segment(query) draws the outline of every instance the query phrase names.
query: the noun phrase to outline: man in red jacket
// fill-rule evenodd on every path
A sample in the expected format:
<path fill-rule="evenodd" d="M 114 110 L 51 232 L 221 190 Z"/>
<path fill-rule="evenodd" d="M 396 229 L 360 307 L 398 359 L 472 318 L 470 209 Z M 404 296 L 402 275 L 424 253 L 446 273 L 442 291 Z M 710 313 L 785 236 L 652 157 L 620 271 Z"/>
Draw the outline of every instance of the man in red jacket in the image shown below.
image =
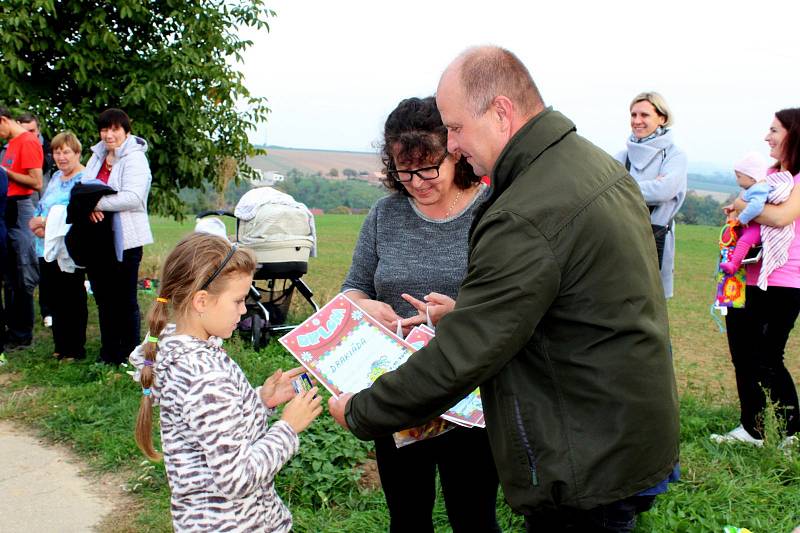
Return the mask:
<path fill-rule="evenodd" d="M 3 270 L 3 275 L 5 312 L 0 315 L 0 326 L 5 348 L 9 350 L 30 346 L 32 340 L 34 309 L 33 293 L 39 279 L 38 262 L 33 244 L 33 235 L 28 226 L 34 210 L 31 194 L 42 187 L 43 150 L 38 138 L 15 121 L 7 108 L 0 106 L 0 138 L 7 139 L 8 143 L 0 164 L 8 174 L 7 204 L 5 215 L 7 230 L 8 258 Z"/>

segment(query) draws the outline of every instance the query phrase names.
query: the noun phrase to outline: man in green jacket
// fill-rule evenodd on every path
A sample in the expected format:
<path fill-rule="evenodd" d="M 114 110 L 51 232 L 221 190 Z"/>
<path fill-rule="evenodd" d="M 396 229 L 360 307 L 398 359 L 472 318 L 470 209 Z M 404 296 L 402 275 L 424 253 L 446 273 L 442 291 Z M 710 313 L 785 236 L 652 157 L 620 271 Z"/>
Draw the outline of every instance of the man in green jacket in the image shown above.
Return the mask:
<path fill-rule="evenodd" d="M 529 531 L 632 531 L 637 513 L 648 509 L 674 473 L 678 459 L 679 425 L 676 388 L 668 342 L 668 321 L 647 209 L 636 182 L 609 155 L 577 135 L 573 122 L 545 106 L 527 69 L 512 53 L 496 47 L 481 47 L 465 51 L 443 72 L 436 101 L 448 131 L 448 151 L 465 156 L 477 174 L 491 175 L 493 191 L 472 229 L 468 271 L 453 310 L 438 323 L 436 338 L 395 371 L 383 375 L 368 390 L 330 400 L 329 407 L 334 418 L 361 439 L 370 439 L 435 418 L 480 384 L 487 430 L 506 499 L 513 509 L 525 515 Z"/>

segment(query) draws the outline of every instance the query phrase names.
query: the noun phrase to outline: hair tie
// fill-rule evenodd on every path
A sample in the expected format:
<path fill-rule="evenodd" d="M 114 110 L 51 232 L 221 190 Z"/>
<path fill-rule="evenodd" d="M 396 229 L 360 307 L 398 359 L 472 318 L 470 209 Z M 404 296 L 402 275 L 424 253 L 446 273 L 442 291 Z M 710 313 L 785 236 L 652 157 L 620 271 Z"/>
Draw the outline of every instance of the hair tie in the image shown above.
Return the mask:
<path fill-rule="evenodd" d="M 142 390 L 142 394 L 145 396 L 150 396 L 151 394 L 151 389 L 149 388 L 143 388 Z"/>
<path fill-rule="evenodd" d="M 146 340 L 149 343 L 157 343 L 159 339 L 158 338 L 151 335 L 147 335 Z"/>
<path fill-rule="evenodd" d="M 153 361 L 145 359 L 143 363 L 145 365 L 143 366 L 153 367 L 154 363 Z"/>
<path fill-rule="evenodd" d="M 167 304 L 170 301 L 166 298 L 158 296 L 155 300 L 157 301 L 155 302 Z"/>

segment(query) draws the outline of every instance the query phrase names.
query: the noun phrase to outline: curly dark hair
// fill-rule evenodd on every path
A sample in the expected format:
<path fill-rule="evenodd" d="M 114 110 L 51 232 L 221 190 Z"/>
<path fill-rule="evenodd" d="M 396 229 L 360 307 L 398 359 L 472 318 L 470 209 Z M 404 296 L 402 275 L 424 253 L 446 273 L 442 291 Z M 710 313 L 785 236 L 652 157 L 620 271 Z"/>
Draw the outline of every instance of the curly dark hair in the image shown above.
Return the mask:
<path fill-rule="evenodd" d="M 788 131 L 782 143 L 782 151 L 781 160 L 777 162 L 776 167 L 780 169 L 782 163 L 792 175 L 800 174 L 800 108 L 788 108 L 776 112 L 775 116 L 781 124 Z"/>
<path fill-rule="evenodd" d="M 403 184 L 389 177 L 387 171 L 394 170 L 395 166 L 393 151 L 399 147 L 397 158 L 405 162 L 423 163 L 429 161 L 438 160 L 447 151 L 447 130 L 442 121 L 434 97 L 418 98 L 414 97 L 401 101 L 389 115 L 385 123 L 383 143 L 381 149 L 381 157 L 386 177 L 381 181 L 389 190 L 410 196 Z M 466 160 L 462 156 L 455 166 L 454 184 L 461 189 L 466 189 L 482 179 L 475 174 Z"/>

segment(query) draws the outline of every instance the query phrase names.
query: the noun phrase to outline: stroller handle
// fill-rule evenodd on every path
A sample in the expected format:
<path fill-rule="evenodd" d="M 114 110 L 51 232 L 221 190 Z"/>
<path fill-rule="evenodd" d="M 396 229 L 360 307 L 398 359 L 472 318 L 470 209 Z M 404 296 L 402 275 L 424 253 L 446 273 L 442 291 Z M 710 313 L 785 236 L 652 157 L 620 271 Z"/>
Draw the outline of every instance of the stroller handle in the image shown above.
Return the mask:
<path fill-rule="evenodd" d="M 198 219 L 213 215 L 220 216 L 227 216 L 235 218 L 234 213 L 226 210 L 208 210 L 200 212 L 196 216 L 197 220 Z"/>

